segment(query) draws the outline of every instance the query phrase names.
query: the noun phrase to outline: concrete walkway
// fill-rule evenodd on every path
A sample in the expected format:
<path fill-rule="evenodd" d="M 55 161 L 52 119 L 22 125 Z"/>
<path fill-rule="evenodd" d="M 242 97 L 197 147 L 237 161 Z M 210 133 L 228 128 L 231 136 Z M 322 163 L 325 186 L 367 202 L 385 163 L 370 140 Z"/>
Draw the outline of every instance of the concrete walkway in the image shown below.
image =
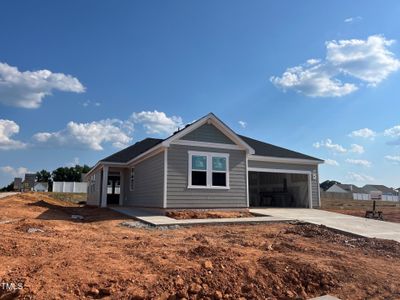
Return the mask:
<path fill-rule="evenodd" d="M 0 199 L 5 197 L 13 195 L 18 194 L 17 192 L 0 192 Z"/>
<path fill-rule="evenodd" d="M 260 208 L 256 209 L 250 209 L 250 212 L 262 215 L 267 215 L 279 218 L 284 218 L 293 220 L 297 220 L 318 225 L 324 225 L 328 227 L 360 236 L 372 238 L 377 238 L 393 240 L 400 242 L 400 224 L 396 223 L 381 221 L 346 215 L 338 213 L 328 212 L 323 210 L 311 209 L 271 208 Z"/>
<path fill-rule="evenodd" d="M 276 222 L 282 222 L 289 221 L 292 220 L 287 218 L 281 217 L 269 216 L 251 217 L 235 218 L 203 219 L 189 219 L 179 220 L 168 217 L 162 214 L 160 211 L 148 209 L 144 209 L 129 207 L 122 207 L 117 206 L 108 208 L 118 212 L 126 215 L 143 222 L 155 226 L 162 226 L 179 225 L 183 226 L 188 225 L 212 224 L 253 223 Z"/>

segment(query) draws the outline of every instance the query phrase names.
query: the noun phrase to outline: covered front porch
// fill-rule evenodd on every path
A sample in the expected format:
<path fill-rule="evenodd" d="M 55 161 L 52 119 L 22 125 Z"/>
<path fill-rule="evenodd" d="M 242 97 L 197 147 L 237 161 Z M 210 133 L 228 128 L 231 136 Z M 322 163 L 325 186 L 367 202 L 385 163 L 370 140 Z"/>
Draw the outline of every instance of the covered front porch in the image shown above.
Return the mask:
<path fill-rule="evenodd" d="M 100 191 L 100 207 L 115 206 L 122 206 L 125 198 L 126 198 L 126 174 L 128 169 L 123 167 L 104 165 L 101 170 Z"/>

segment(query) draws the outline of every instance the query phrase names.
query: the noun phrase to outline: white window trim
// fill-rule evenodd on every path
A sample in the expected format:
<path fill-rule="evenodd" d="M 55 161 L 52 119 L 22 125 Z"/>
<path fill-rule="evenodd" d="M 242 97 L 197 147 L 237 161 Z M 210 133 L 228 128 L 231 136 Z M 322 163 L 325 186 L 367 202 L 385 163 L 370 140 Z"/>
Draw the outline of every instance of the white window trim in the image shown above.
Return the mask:
<path fill-rule="evenodd" d="M 135 172 L 135 168 L 133 167 L 130 168 L 129 179 L 129 189 L 130 191 L 134 191 L 135 189 L 135 179 L 136 175 Z M 132 180 L 132 170 L 134 174 L 133 181 Z"/>
<path fill-rule="evenodd" d="M 188 189 L 209 189 L 222 190 L 226 190 L 230 189 L 229 162 L 229 154 L 227 153 L 205 152 L 193 151 L 188 151 Z M 207 156 L 207 167 L 205 171 L 207 175 L 207 180 L 206 178 L 207 185 L 205 186 L 192 185 L 192 156 Z M 213 174 L 212 165 L 212 157 L 221 157 L 226 158 L 226 172 L 220 171 L 214 171 L 217 173 L 226 173 L 226 186 L 212 186 L 212 172 Z"/>

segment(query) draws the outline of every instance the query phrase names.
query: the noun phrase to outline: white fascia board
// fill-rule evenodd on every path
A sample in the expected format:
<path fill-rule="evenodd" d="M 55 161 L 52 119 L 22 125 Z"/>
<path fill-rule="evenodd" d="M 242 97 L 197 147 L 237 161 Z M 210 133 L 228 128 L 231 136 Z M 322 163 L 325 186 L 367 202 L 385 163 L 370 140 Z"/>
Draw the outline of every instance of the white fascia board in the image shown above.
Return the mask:
<path fill-rule="evenodd" d="M 95 166 L 90 169 L 88 173 L 86 173 L 86 178 L 97 169 L 100 167 L 108 166 L 109 167 L 124 167 L 125 165 L 125 163 L 112 162 L 102 161 L 98 161 Z"/>
<path fill-rule="evenodd" d="M 316 165 L 323 163 L 323 161 L 307 159 L 286 158 L 284 158 L 267 156 L 253 155 L 249 155 L 248 159 L 252 161 L 272 162 L 279 163 L 299 164 Z"/>
<path fill-rule="evenodd" d="M 223 133 L 229 138 L 234 141 L 237 145 L 242 147 L 242 149 L 247 151 L 248 153 L 253 154 L 255 153 L 254 149 L 252 148 L 246 143 L 235 133 L 226 125 L 219 120 L 214 114 L 210 113 L 209 114 L 193 123 L 193 124 L 174 135 L 162 142 L 162 146 L 169 147 L 171 143 L 179 139 L 185 135 L 193 131 L 203 125 L 209 122 L 219 129 Z"/>
<path fill-rule="evenodd" d="M 101 161 L 97 162 L 95 166 L 88 172 L 86 176 L 90 174 L 99 167 L 101 166 L 116 167 L 129 167 L 129 165 L 145 158 L 149 157 L 162 151 L 165 148 L 160 145 L 157 145 L 136 157 L 125 163 L 117 162 L 113 162 Z"/>
<path fill-rule="evenodd" d="M 171 136 L 165 140 L 161 143 L 164 147 L 169 147 L 169 146 L 171 143 L 172 142 L 179 139 L 185 135 L 205 124 L 207 120 L 210 116 L 210 113 L 202 118 L 196 121 L 192 124 L 186 128 L 183 129 L 179 132 Z"/>
<path fill-rule="evenodd" d="M 129 166 L 133 164 L 148 158 L 161 152 L 165 150 L 165 148 L 162 144 L 162 143 L 153 147 L 136 157 L 124 164 L 127 166 Z"/>
<path fill-rule="evenodd" d="M 171 144 L 178 145 L 190 146 L 208 148 L 224 149 L 231 150 L 244 150 L 243 148 L 237 145 L 231 144 L 215 143 L 186 140 L 176 140 L 172 142 L 171 143 Z"/>
<path fill-rule="evenodd" d="M 311 171 L 303 170 L 298 170 L 284 169 L 266 168 L 249 167 L 248 170 L 248 171 L 255 172 L 274 173 L 279 173 L 298 174 L 304 174 L 311 175 L 312 173 Z"/>
<path fill-rule="evenodd" d="M 254 154 L 255 152 L 256 151 L 245 142 L 233 131 L 226 125 L 214 115 L 213 114 L 210 118 L 210 121 L 211 119 L 213 125 L 215 126 L 227 136 L 248 151 L 249 154 Z"/>

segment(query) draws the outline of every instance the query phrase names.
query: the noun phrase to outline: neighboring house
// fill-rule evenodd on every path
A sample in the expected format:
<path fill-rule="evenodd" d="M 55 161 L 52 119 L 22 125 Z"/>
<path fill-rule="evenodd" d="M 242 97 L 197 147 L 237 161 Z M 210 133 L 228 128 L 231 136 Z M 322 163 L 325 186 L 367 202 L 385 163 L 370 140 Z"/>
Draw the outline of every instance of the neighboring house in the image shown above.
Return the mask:
<path fill-rule="evenodd" d="M 36 192 L 48 192 L 48 183 L 46 182 L 36 182 L 34 185 L 33 191 L 34 190 Z"/>
<path fill-rule="evenodd" d="M 13 187 L 14 191 L 21 191 L 23 185 L 22 184 L 22 178 L 17 177 L 15 178 L 14 179 Z"/>
<path fill-rule="evenodd" d="M 363 187 L 363 189 L 369 192 L 371 196 L 371 199 L 381 200 L 388 201 L 400 201 L 398 193 L 395 189 L 387 187 L 384 185 L 374 185 L 368 184 Z"/>
<path fill-rule="evenodd" d="M 368 191 L 364 190 L 364 189 L 352 184 L 340 184 L 339 183 L 332 185 L 328 190 L 327 188 L 326 192 L 343 193 L 351 193 L 354 200 L 370 200 L 370 195 Z"/>
<path fill-rule="evenodd" d="M 26 173 L 25 176 L 24 181 L 22 183 L 22 190 L 25 191 L 32 191 L 34 187 L 36 179 L 36 174 L 30 173 Z"/>
<path fill-rule="evenodd" d="M 102 206 L 117 205 L 171 209 L 182 208 L 244 208 L 254 206 L 306 207 L 311 208 L 320 207 L 318 167 L 322 160 L 237 134 L 211 113 L 176 132 L 166 139 L 147 138 L 137 143 L 99 161 L 87 174 L 88 188 L 88 204 Z"/>

